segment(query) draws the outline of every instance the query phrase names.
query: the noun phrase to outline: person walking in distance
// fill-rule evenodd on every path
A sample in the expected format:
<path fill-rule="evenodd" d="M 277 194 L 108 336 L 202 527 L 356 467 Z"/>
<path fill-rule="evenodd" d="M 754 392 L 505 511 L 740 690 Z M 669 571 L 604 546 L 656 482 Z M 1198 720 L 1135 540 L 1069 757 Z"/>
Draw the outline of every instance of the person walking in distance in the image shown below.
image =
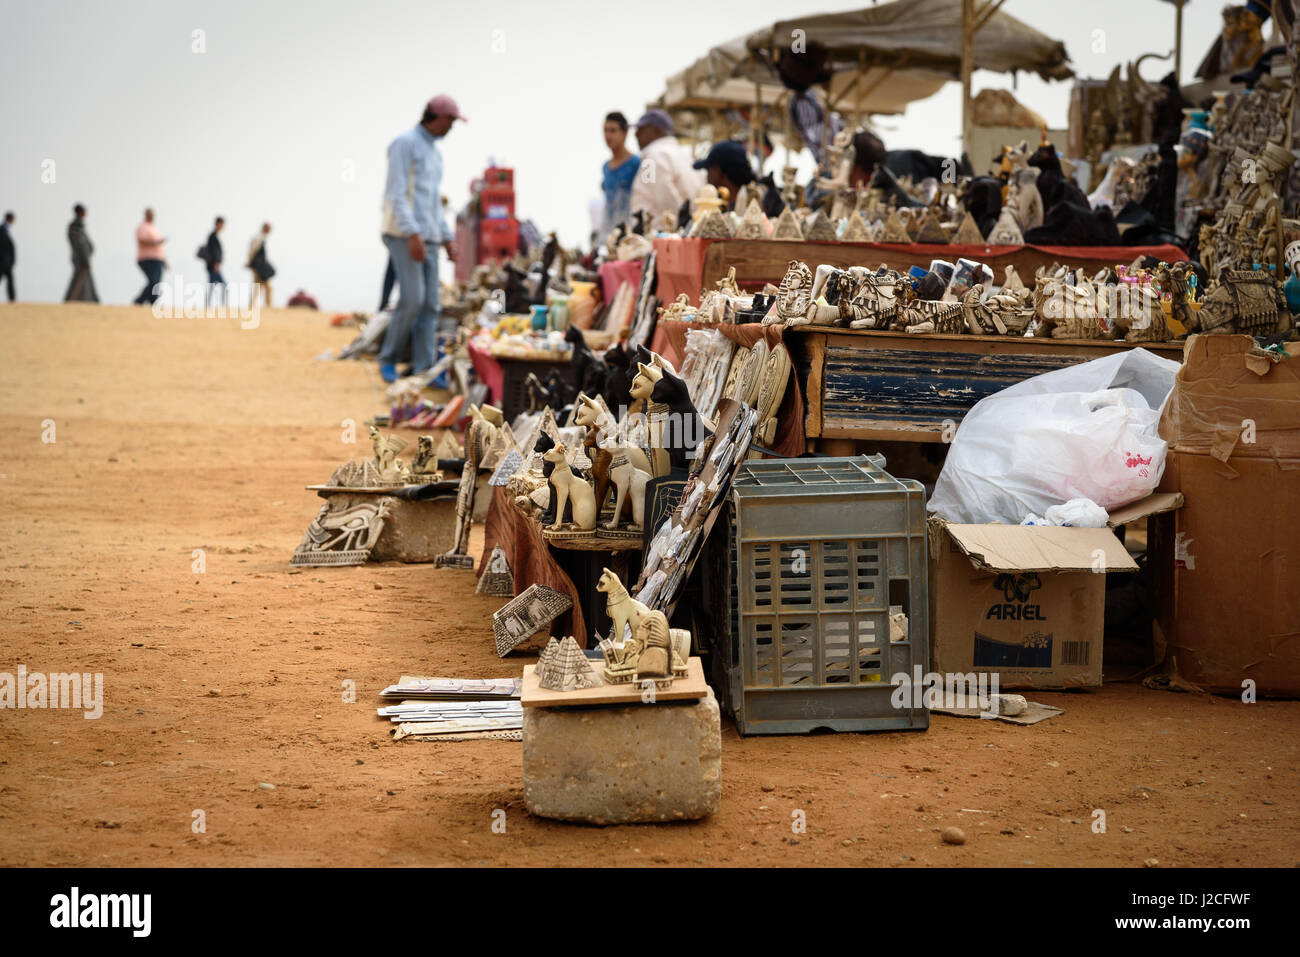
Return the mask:
<path fill-rule="evenodd" d="M 384 195 L 383 240 L 391 256 L 399 287 L 399 300 L 386 332 L 379 358 L 381 376 L 389 383 L 397 379 L 397 363 L 410 355 L 410 374 L 424 373 L 434 365 L 439 336 L 448 337 L 455 332 L 455 320 L 441 324 L 441 292 L 438 277 L 438 245 L 443 247 L 453 262 L 458 252 L 439 200 L 443 160 L 436 142 L 447 134 L 456 120 L 465 120 L 453 98 L 442 93 L 428 101 L 418 124 L 397 136 L 388 146 L 388 168 Z"/>
<path fill-rule="evenodd" d="M 13 270 L 16 260 L 16 248 L 10 231 L 15 219 L 14 213 L 10 211 L 5 213 L 3 222 L 0 226 L 0 281 L 6 282 L 9 302 L 15 301 L 15 294 Z"/>
<path fill-rule="evenodd" d="M 74 208 L 74 220 L 68 225 L 67 234 L 71 249 L 74 273 L 65 295 L 65 301 L 99 302 L 90 268 L 90 259 L 93 252 L 93 245 L 86 233 L 85 224 L 86 208 L 78 203 Z"/>
<path fill-rule="evenodd" d="M 253 273 L 253 288 L 250 298 L 250 309 L 257 304 L 258 292 L 261 291 L 264 305 L 270 309 L 272 302 L 270 279 L 275 275 L 275 270 L 267 258 L 266 239 L 272 229 L 270 223 L 263 223 L 260 232 L 254 236 L 250 246 L 247 266 Z"/>
<path fill-rule="evenodd" d="M 199 258 L 205 263 L 208 279 L 208 286 L 205 297 L 205 305 L 209 305 L 219 291 L 223 306 L 226 301 L 226 282 L 221 272 L 223 260 L 223 250 L 219 235 L 224 225 L 224 218 L 219 216 L 215 218 L 214 226 L 205 243 L 198 251 Z"/>
<path fill-rule="evenodd" d="M 146 284 L 134 301 L 135 304 L 152 305 L 158 298 L 157 285 L 161 282 L 163 271 L 166 265 L 164 240 L 154 223 L 154 211 L 147 207 L 144 212 L 144 220 L 136 230 L 137 250 L 137 263 L 146 276 Z"/>

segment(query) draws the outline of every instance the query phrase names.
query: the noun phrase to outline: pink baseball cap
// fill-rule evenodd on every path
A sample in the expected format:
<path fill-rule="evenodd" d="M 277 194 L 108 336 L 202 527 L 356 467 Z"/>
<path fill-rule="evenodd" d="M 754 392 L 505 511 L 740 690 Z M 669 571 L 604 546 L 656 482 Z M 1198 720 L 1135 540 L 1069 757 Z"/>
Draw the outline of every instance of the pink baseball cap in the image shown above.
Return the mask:
<path fill-rule="evenodd" d="M 456 101 L 447 94 L 439 94 L 428 101 L 427 108 L 429 112 L 439 116 L 448 116 L 463 121 L 468 121 L 460 112 Z"/>

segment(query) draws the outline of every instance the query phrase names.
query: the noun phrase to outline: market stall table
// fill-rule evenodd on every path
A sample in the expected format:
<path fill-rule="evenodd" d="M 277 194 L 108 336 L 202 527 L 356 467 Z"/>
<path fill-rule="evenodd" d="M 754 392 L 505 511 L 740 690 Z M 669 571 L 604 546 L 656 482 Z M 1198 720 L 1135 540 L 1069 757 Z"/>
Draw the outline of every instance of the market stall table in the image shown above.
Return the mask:
<path fill-rule="evenodd" d="M 835 454 L 851 454 L 855 441 L 943 442 L 972 406 L 981 399 L 1032 376 L 1117 352 L 1140 347 L 1180 362 L 1184 348 L 1181 342 L 1127 344 L 1110 340 L 1073 340 L 1000 336 L 913 334 L 829 327 L 798 326 L 787 329 L 785 340 L 807 398 L 806 436 L 817 440 L 820 450 Z"/>
<path fill-rule="evenodd" d="M 501 409 L 505 421 L 510 422 L 521 412 L 528 410 L 528 398 L 525 383 L 529 372 L 544 380 L 553 368 L 572 385 L 572 372 L 569 357 L 548 353 L 533 355 L 495 355 L 477 339 L 470 339 L 466 347 L 475 370 L 481 381 L 487 385 L 491 396 L 491 403 Z"/>

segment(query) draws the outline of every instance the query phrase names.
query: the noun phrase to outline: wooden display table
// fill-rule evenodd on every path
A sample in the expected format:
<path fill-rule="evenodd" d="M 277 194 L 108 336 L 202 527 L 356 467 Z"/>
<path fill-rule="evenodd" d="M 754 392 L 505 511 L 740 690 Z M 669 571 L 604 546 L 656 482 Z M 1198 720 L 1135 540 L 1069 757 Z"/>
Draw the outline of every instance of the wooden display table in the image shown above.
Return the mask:
<path fill-rule="evenodd" d="M 998 246 L 982 245 L 794 242 L 758 240 L 655 239 L 658 298 L 667 304 L 680 293 L 686 293 L 692 303 L 697 303 L 701 288 L 710 289 L 735 266 L 738 285 L 745 290 L 760 290 L 765 283 L 779 284 L 791 260 L 801 260 L 815 270 L 818 265 L 878 267 L 882 262 L 904 273 L 912 265 L 928 266 L 935 258 L 953 262 L 960 257 L 982 262 L 995 270 L 994 282 L 1001 283 L 1006 265 L 1014 265 L 1023 281 L 1032 285 L 1035 269 L 1056 262 L 1073 267 L 1084 266 L 1093 269 L 1130 263 L 1141 254 L 1172 262 L 1188 259 L 1178 246 Z"/>
<path fill-rule="evenodd" d="M 950 432 L 977 401 L 1032 376 L 1139 346 L 1163 357 L 1181 361 L 1184 343 L 1128 344 L 1106 340 L 1060 340 L 1001 336 L 929 335 L 804 326 L 785 329 L 785 340 L 806 395 L 805 434 L 836 455 L 848 446 L 832 444 L 842 440 L 942 442 L 946 421 Z"/>

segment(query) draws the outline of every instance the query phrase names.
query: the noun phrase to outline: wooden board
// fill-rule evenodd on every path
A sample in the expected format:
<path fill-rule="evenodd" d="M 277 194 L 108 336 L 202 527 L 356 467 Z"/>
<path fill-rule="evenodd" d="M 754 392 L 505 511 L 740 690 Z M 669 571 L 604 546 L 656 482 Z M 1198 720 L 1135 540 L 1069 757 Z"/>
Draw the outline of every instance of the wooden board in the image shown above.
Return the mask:
<path fill-rule="evenodd" d="M 548 546 L 559 550 L 605 552 L 638 551 L 642 550 L 643 542 L 642 538 L 630 539 L 621 539 L 593 536 L 589 537 L 554 539 L 543 536 Z"/>
<path fill-rule="evenodd" d="M 535 665 L 525 665 L 523 672 L 522 703 L 524 707 L 553 707 L 583 705 L 630 705 L 641 704 L 643 691 L 640 685 L 631 683 L 602 685 L 592 688 L 561 692 L 540 688 L 535 672 Z M 655 701 L 695 700 L 704 697 L 709 693 L 700 658 L 690 657 L 687 676 L 675 680 L 670 689 L 655 689 Z M 593 670 L 603 681 L 603 661 L 591 661 Z"/>
<path fill-rule="evenodd" d="M 945 423 L 956 426 L 976 401 L 1029 377 L 1099 357 L 1139 347 L 1175 361 L 1182 360 L 1183 343 L 1129 344 L 1107 340 L 1058 340 L 1034 338 L 960 335 L 918 335 L 862 330 L 791 328 L 785 331 L 795 365 L 808 390 L 805 432 L 822 446 L 827 441 L 880 441 L 943 442 Z"/>
<path fill-rule="evenodd" d="M 805 427 L 805 436 L 813 438 L 820 437 L 822 433 L 823 419 L 823 411 L 822 407 L 824 380 L 824 364 L 826 344 L 826 336 L 807 336 L 808 354 L 808 367 L 806 393 L 807 397 L 807 409 Z"/>
<path fill-rule="evenodd" d="M 822 328 L 805 325 L 786 327 L 786 335 L 821 337 L 830 345 L 849 346 L 857 348 L 910 348 L 926 351 L 949 351 L 992 354 L 1011 352 L 1047 353 L 1079 356 L 1091 359 L 1105 354 L 1137 348 L 1143 348 L 1165 357 L 1181 361 L 1185 346 L 1183 341 L 1129 343 L 1107 339 L 1057 339 L 1046 337 L 1002 336 L 958 334 L 914 334 L 866 329 L 854 329 L 838 327 Z"/>

